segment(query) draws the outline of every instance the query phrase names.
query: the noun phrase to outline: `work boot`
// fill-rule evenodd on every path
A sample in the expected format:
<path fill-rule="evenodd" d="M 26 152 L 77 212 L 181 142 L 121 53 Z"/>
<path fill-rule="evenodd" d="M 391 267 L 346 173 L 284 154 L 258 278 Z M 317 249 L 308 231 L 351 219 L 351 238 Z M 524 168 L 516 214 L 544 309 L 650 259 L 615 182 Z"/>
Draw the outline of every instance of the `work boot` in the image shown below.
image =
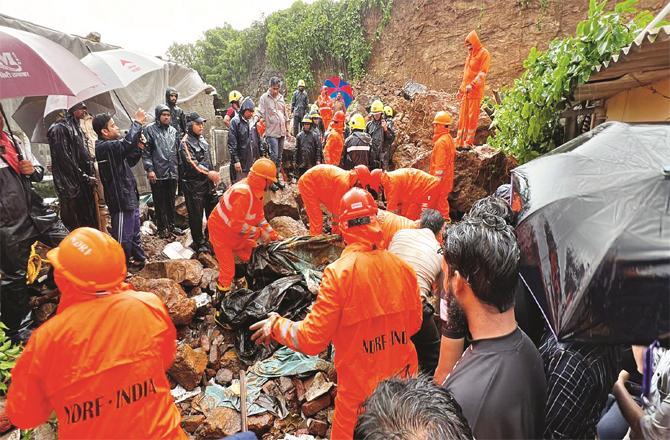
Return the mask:
<path fill-rule="evenodd" d="M 183 236 L 185 233 L 182 229 L 175 226 L 171 226 L 170 231 L 173 235 L 179 236 Z"/>
<path fill-rule="evenodd" d="M 278 188 L 283 190 L 284 188 L 285 190 L 285 184 L 280 180 L 278 180 L 275 184 Z"/>
<path fill-rule="evenodd" d="M 270 187 L 270 190 L 274 192 L 278 191 L 279 189 L 279 185 L 278 187 L 277 183 L 273 183 Z"/>

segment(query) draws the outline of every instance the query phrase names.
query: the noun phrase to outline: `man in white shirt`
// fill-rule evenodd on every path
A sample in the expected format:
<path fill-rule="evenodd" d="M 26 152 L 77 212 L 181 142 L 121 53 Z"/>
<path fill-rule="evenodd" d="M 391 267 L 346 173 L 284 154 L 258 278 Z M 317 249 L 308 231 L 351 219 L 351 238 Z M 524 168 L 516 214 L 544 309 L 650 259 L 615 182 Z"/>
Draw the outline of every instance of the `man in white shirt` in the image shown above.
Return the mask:
<path fill-rule="evenodd" d="M 434 318 L 434 309 L 427 299 L 433 294 L 433 285 L 440 286 L 436 281 L 442 271 L 441 262 L 442 257 L 438 253 L 440 245 L 436 237 L 441 233 L 445 220 L 437 210 L 427 209 L 422 214 L 419 225 L 419 229 L 406 229 L 398 231 L 394 236 L 388 248 L 390 252 L 398 256 L 415 270 L 423 303 L 423 321 L 421 329 L 411 338 L 417 350 L 419 365 L 421 372 L 432 376 L 435 370 L 439 356 L 440 336 Z"/>

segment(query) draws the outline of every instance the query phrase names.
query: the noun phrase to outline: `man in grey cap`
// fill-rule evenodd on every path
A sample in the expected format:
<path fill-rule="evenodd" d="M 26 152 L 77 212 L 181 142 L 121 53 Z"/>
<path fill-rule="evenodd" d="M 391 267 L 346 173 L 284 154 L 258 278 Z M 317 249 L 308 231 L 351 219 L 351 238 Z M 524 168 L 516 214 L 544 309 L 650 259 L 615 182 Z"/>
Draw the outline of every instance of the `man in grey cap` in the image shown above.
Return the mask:
<path fill-rule="evenodd" d="M 202 222 L 203 214 L 208 217 L 218 201 L 215 192 L 215 188 L 220 182 L 220 174 L 214 170 L 214 165 L 211 158 L 210 147 L 202 135 L 205 121 L 198 113 L 192 112 L 186 116 L 187 135 L 185 140 L 181 141 L 179 148 L 181 172 L 181 180 L 180 184 L 184 192 L 194 250 L 198 252 L 209 252 L 202 228 Z"/>

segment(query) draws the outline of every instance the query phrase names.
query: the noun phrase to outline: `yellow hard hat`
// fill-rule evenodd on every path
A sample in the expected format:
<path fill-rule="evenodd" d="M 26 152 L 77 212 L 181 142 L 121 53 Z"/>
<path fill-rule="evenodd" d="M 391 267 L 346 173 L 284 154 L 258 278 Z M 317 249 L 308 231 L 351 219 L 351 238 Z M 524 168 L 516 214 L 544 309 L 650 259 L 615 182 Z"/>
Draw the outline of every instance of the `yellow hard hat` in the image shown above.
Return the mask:
<path fill-rule="evenodd" d="M 298 87 L 305 87 L 305 81 L 301 79 L 301 80 L 298 81 Z"/>
<path fill-rule="evenodd" d="M 433 124 L 444 125 L 449 125 L 452 123 L 452 119 L 450 114 L 448 112 L 444 111 L 440 111 L 436 113 L 436 114 L 433 121 Z"/>
<path fill-rule="evenodd" d="M 302 120 L 301 122 L 303 123 L 307 123 L 312 124 L 313 122 L 312 118 L 310 116 L 306 115 L 305 115 Z"/>
<path fill-rule="evenodd" d="M 384 114 L 389 117 L 393 117 L 393 109 L 391 106 L 387 105 L 383 107 Z"/>
<path fill-rule="evenodd" d="M 365 130 L 366 126 L 365 120 L 363 116 L 361 114 L 357 113 L 351 117 L 349 124 L 351 129 Z"/>
<path fill-rule="evenodd" d="M 243 97 L 242 95 L 239 91 L 235 90 L 234 90 L 229 93 L 229 102 L 240 101 Z"/>
<path fill-rule="evenodd" d="M 380 113 L 384 111 L 384 104 L 379 100 L 374 100 L 371 106 L 370 112 L 373 113 Z"/>

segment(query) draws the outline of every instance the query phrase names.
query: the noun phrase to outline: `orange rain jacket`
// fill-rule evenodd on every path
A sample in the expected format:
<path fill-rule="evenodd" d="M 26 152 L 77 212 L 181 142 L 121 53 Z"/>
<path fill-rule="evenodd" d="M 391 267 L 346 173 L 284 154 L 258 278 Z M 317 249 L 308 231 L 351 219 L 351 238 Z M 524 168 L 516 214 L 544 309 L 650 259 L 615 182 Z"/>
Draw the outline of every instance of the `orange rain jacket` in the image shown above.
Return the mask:
<path fill-rule="evenodd" d="M 472 51 L 468 54 L 465 64 L 462 84 L 459 89 L 459 93 L 462 97 L 459 114 L 458 126 L 456 146 L 473 145 L 479 118 L 480 108 L 484 93 L 487 75 L 490 67 L 491 57 L 487 49 L 483 47 L 475 31 L 473 31 L 467 36 L 466 41 L 472 44 Z M 466 93 L 466 85 L 472 85 L 471 91 Z"/>
<path fill-rule="evenodd" d="M 334 129 L 329 130 L 323 152 L 324 156 L 324 163 L 339 166 L 341 161 L 342 152 L 344 145 L 344 140 L 342 132 L 333 128 Z"/>
<path fill-rule="evenodd" d="M 323 233 L 323 217 L 320 204 L 324 204 L 326 208 L 333 216 L 333 227 L 335 228 L 339 214 L 339 205 L 344 194 L 356 184 L 357 178 L 354 170 L 346 171 L 334 165 L 322 164 L 313 167 L 300 177 L 298 184 L 298 189 L 303 201 L 310 224 L 310 235 L 318 235 Z"/>
<path fill-rule="evenodd" d="M 53 410 L 58 415 L 58 439 L 65 439 L 112 439 L 188 439 L 180 426 L 181 417 L 173 401 L 165 372 L 174 361 L 176 349 L 176 331 L 165 307 L 159 297 L 152 293 L 134 291 L 125 283 L 117 291 L 109 292 L 104 296 L 78 293 L 71 288 L 61 290 L 62 297 L 68 300 L 54 317 L 35 330 L 12 372 L 12 381 L 7 399 L 6 412 L 13 424 L 21 428 L 31 428 L 47 421 Z"/>
<path fill-rule="evenodd" d="M 274 339 L 292 349 L 306 354 L 315 355 L 323 351 L 332 340 L 335 348 L 335 367 L 338 378 L 338 385 L 331 439 L 351 439 L 360 404 L 369 396 L 380 381 L 395 375 L 407 376 L 415 374 L 417 369 L 417 354 L 410 337 L 418 331 L 422 322 L 422 308 L 415 271 L 399 258 L 386 250 L 374 249 L 365 243 L 352 243 L 345 248 L 340 258 L 325 269 L 317 298 L 311 311 L 303 321 L 295 322 L 281 317 L 273 324 L 272 335 Z"/>
<path fill-rule="evenodd" d="M 453 188 L 453 186 L 456 152 L 453 140 L 447 128 L 443 126 L 438 126 L 437 131 L 432 139 L 434 145 L 431 156 L 429 173 L 440 180 L 436 194 L 437 199 L 434 203 L 435 207 L 442 214 L 445 219 L 449 219 L 449 206 L 448 197 Z"/>
<path fill-rule="evenodd" d="M 324 130 L 328 130 L 330 123 L 334 113 L 332 108 L 333 106 L 333 100 L 325 93 L 321 93 L 317 99 L 317 104 L 319 108 L 319 113 L 323 121 L 324 125 Z"/>
<path fill-rule="evenodd" d="M 417 225 L 416 222 L 392 212 L 379 209 L 377 216 L 382 232 L 384 249 L 387 249 L 395 233 L 403 229 L 416 229 Z"/>
<path fill-rule="evenodd" d="M 230 287 L 235 273 L 234 254 L 244 261 L 249 261 L 252 251 L 255 247 L 259 238 L 268 241 L 276 240 L 278 235 L 266 220 L 264 216 L 263 204 L 264 188 L 252 188 L 248 177 L 232 185 L 223 195 L 208 219 L 210 238 L 219 266 L 219 286 L 224 289 Z"/>
<path fill-rule="evenodd" d="M 433 207 L 435 198 L 434 195 L 439 183 L 439 179 L 421 170 L 412 168 L 402 168 L 394 171 L 384 172 L 381 177 L 381 183 L 384 189 L 387 201 L 387 210 L 395 212 L 411 220 L 415 220 L 419 218 L 423 207 Z"/>

